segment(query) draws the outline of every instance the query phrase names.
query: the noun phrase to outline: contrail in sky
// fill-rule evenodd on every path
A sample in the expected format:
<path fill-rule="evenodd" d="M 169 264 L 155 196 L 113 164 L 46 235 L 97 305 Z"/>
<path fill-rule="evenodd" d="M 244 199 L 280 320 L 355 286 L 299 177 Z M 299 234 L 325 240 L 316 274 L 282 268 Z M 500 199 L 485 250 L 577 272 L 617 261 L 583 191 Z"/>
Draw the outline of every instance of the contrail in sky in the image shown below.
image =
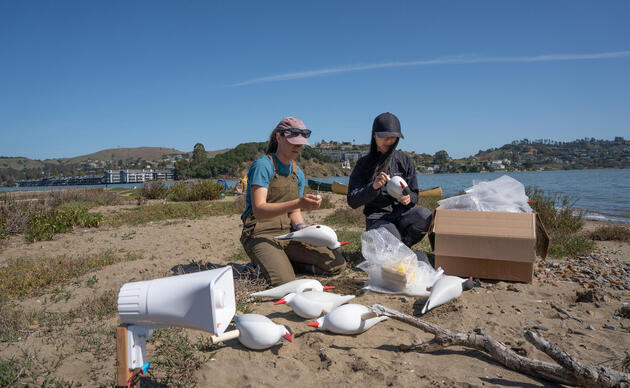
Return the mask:
<path fill-rule="evenodd" d="M 609 52 L 593 54 L 554 54 L 525 57 L 496 57 L 474 58 L 464 58 L 460 57 L 452 58 L 440 58 L 428 60 L 401 62 L 390 62 L 386 63 L 336 67 L 330 68 L 274 75 L 247 80 L 230 85 L 232 87 L 236 87 L 256 84 L 316 77 L 333 74 L 387 68 L 420 66 L 427 65 L 456 64 L 491 63 L 515 63 L 538 62 L 564 61 L 597 59 L 606 59 L 630 57 L 630 51 L 617 51 L 615 52 Z"/>

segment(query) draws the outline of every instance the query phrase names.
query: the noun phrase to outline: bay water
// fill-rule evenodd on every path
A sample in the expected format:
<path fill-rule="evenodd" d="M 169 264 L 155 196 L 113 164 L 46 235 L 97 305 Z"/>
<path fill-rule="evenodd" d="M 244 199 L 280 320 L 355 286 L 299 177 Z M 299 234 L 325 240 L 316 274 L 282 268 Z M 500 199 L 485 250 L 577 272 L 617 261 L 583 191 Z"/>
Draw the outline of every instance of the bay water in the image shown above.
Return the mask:
<path fill-rule="evenodd" d="M 427 189 L 437 186 L 442 186 L 444 195 L 449 196 L 456 195 L 476 182 L 493 180 L 503 175 L 508 175 L 518 180 L 526 186 L 535 186 L 551 193 L 565 194 L 577 200 L 576 206 L 587 211 L 587 218 L 597 220 L 630 223 L 630 169 L 603 169 L 599 170 L 568 170 L 546 171 L 505 172 L 442 174 L 418 174 L 418 184 L 421 189 Z M 0 188 L 0 191 L 65 189 L 71 186 L 48 186 L 49 187 Z M 312 178 L 320 181 L 329 183 L 336 181 L 346 185 L 350 177 L 344 177 L 322 177 Z M 127 188 L 141 187 L 142 183 L 131 183 L 129 184 L 109 184 L 108 188 L 121 187 Z M 72 186 L 77 188 L 104 187 L 106 185 L 84 185 L 82 186 Z M 231 186 L 235 185 L 236 181 L 226 180 L 227 184 Z M 177 182 L 165 182 L 169 186 Z"/>

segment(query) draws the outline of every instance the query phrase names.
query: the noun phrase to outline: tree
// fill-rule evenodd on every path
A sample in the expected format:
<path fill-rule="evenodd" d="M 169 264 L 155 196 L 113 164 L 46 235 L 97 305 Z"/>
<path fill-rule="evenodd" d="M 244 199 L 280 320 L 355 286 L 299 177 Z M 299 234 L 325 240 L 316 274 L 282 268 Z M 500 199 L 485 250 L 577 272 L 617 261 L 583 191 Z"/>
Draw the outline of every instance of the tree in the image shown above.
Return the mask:
<path fill-rule="evenodd" d="M 207 161 L 207 154 L 204 145 L 201 143 L 197 143 L 194 147 L 193 154 L 191 162 L 191 166 L 190 166 L 193 170 L 202 165 Z"/>
<path fill-rule="evenodd" d="M 182 159 L 177 160 L 175 164 L 175 172 L 178 180 L 179 179 L 185 179 L 189 178 L 190 174 L 190 165 L 188 161 L 187 160 L 182 158 Z"/>
<path fill-rule="evenodd" d="M 450 158 L 448 154 L 445 150 L 440 150 L 434 154 L 433 159 L 434 164 L 439 164 L 439 165 L 448 163 L 450 160 Z"/>

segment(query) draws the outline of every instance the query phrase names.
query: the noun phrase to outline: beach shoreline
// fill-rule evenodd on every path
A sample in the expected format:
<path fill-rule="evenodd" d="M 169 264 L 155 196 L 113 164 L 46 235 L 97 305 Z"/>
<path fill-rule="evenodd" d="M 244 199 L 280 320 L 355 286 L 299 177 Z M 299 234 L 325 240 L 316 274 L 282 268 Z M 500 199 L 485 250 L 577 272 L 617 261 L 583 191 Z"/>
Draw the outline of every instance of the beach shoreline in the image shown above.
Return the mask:
<path fill-rule="evenodd" d="M 286 305 L 276 306 L 266 300 L 247 300 L 251 312 L 265 315 L 293 330 L 295 340 L 264 351 L 249 351 L 233 339 L 217 347 L 204 347 L 210 334 L 186 329 L 169 329 L 150 341 L 147 347 L 147 359 L 154 362 L 153 380 L 165 382 L 176 372 L 164 365 L 167 353 L 175 358 L 178 351 L 170 342 L 189 343 L 190 357 L 186 377 L 200 386 L 269 386 L 306 387 L 326 385 L 351 386 L 360 384 L 404 386 L 468 386 L 543 385 L 542 381 L 506 369 L 479 352 L 459 347 L 427 354 L 402 352 L 397 346 L 429 340 L 431 336 L 403 323 L 390 319 L 357 336 L 341 336 L 313 330 Z M 240 254 L 241 221 L 237 214 L 149 222 L 141 225 L 76 229 L 72 232 L 55 235 L 52 241 L 25 242 L 23 236 L 11 236 L 0 251 L 0 267 L 14 260 L 49 260 L 60 257 L 83 257 L 109 251 L 118 256 L 135 255 L 133 260 L 125 260 L 76 277 L 39 295 L 13 300 L 17 311 L 67 315 L 102 297 L 115 304 L 115 295 L 124 283 L 162 277 L 205 268 L 209 265 L 245 264 L 248 260 Z M 450 329 L 465 331 L 481 328 L 495 339 L 523 349 L 529 356 L 549 362 L 548 357 L 523 340 L 523 330 L 536 326 L 545 328 L 544 335 L 584 362 L 613 364 L 613 360 L 622 360 L 630 343 L 630 319 L 619 317 L 617 311 L 630 303 L 629 291 L 611 287 L 593 288 L 598 296 L 591 302 L 577 302 L 579 292 L 591 289 L 579 281 L 561 277 L 573 263 L 563 259 L 537 261 L 535 278 L 532 284 L 486 281 L 456 300 L 429 312 L 422 318 Z M 90 314 L 74 317 L 60 326 L 42 319 L 32 323 L 22 332 L 19 340 L 3 343 L 0 359 L 36 357 L 43 366 L 51 367 L 50 378 L 82 385 L 111 385 L 115 377 L 115 340 L 111 333 L 119 322 L 112 306 L 102 318 Z M 354 302 L 366 305 L 379 303 L 409 314 L 418 314 L 423 300 L 405 296 L 394 296 L 360 291 L 367 274 L 357 270 L 347 270 L 344 274 L 331 278 L 318 278 L 323 283 L 337 285 L 337 292 L 357 294 Z M 610 260 L 630 276 L 630 246 L 628 242 L 595 242 L 596 251 L 580 260 L 594 270 Z M 334 208 L 305 213 L 307 223 L 317 223 L 333 212 Z M 131 204 L 92 209 L 108 214 L 118 214 L 137 206 Z M 552 301 L 582 319 L 581 323 L 561 316 L 551 305 Z M 589 231 L 612 222 L 586 221 L 584 230 Z M 344 196 L 332 195 L 337 209 L 345 204 Z M 220 201 L 233 201 L 233 196 Z"/>

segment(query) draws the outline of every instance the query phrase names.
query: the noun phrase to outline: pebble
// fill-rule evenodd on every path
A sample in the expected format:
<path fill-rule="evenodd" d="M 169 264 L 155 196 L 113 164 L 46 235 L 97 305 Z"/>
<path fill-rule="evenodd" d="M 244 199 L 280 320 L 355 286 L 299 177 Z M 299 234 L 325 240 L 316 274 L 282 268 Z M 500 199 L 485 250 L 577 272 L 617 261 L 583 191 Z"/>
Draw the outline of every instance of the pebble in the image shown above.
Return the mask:
<path fill-rule="evenodd" d="M 591 330 L 595 330 L 595 329 L 592 325 L 588 325 L 586 328 L 586 329 Z"/>
<path fill-rule="evenodd" d="M 611 257 L 601 253 L 590 253 L 590 254 L 573 257 L 567 257 L 560 259 L 537 259 L 535 275 L 539 280 L 552 284 L 557 280 L 572 281 L 580 284 L 583 288 L 590 289 L 622 289 L 630 290 L 630 264 L 626 263 L 618 258 Z"/>
<path fill-rule="evenodd" d="M 540 325 L 534 325 L 533 328 L 537 330 L 547 331 L 549 330 L 546 326 Z"/>
<path fill-rule="evenodd" d="M 611 325 L 605 324 L 602 327 L 605 329 L 611 330 L 615 330 L 615 327 Z"/>

